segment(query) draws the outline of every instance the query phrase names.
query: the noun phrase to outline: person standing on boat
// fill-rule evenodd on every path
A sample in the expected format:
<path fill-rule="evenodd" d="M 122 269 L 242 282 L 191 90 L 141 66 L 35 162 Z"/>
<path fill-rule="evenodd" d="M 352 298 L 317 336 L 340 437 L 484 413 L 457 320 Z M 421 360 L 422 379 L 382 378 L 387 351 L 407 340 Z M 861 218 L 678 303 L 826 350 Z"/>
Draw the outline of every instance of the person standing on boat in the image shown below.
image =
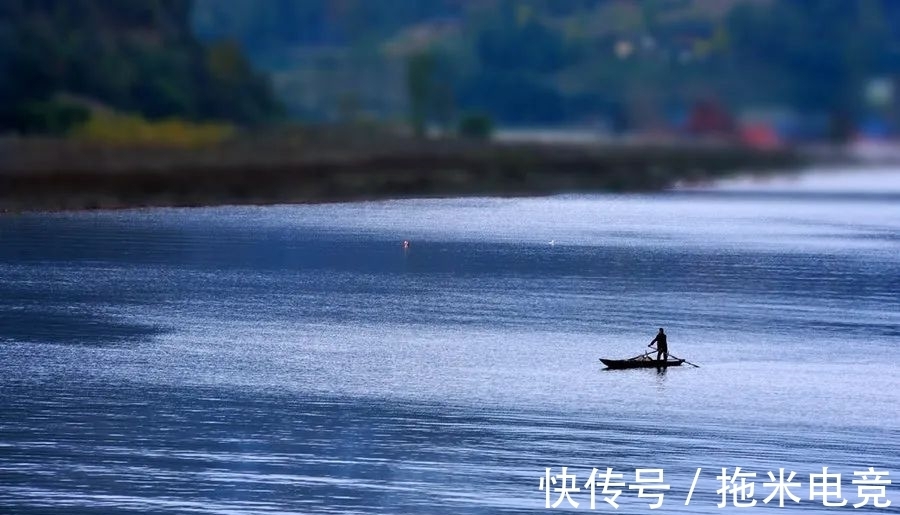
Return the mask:
<path fill-rule="evenodd" d="M 652 347 L 655 343 L 657 346 L 657 356 L 656 360 L 660 361 L 663 356 L 668 360 L 668 355 L 667 336 L 665 333 L 663 328 L 659 328 L 659 332 L 647 347 Z"/>

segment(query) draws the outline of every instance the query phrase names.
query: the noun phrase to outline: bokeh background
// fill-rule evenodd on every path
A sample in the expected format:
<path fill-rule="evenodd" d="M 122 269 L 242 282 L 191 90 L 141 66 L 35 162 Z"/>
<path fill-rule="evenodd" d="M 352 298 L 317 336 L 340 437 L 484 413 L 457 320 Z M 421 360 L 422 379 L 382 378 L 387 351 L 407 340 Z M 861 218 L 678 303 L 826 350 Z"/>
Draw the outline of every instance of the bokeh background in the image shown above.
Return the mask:
<path fill-rule="evenodd" d="M 652 139 L 697 136 L 725 138 L 756 146 L 815 143 L 882 142 L 895 138 L 898 128 L 897 78 L 900 71 L 900 4 L 890 0 L 431 0 L 271 0 L 193 0 L 102 1 L 86 0 L 9 0 L 0 5 L 0 131 L 15 134 L 49 134 L 103 141 L 146 140 L 188 144 L 205 143 L 231 137 L 236 130 L 281 124 L 370 126 L 437 136 L 462 133 L 514 137 L 640 137 Z"/>

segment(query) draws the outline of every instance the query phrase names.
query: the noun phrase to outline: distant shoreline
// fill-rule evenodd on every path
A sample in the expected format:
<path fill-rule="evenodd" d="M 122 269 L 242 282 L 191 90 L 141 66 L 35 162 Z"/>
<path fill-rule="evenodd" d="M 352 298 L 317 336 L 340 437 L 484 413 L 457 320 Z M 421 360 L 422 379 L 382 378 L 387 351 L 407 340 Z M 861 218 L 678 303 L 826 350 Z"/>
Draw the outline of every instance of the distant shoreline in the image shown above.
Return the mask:
<path fill-rule="evenodd" d="M 115 147 L 61 140 L 10 139 L 0 141 L 0 212 L 63 211 L 165 207 L 291 204 L 380 200 L 384 199 L 475 196 L 532 196 L 564 193 L 660 191 L 678 182 L 702 182 L 750 170 L 763 173 L 798 168 L 805 160 L 791 150 L 762 151 L 724 144 L 658 144 L 596 145 L 529 143 L 490 143 L 459 140 L 422 140 L 378 136 L 346 139 L 284 138 L 246 138 L 207 148 Z"/>

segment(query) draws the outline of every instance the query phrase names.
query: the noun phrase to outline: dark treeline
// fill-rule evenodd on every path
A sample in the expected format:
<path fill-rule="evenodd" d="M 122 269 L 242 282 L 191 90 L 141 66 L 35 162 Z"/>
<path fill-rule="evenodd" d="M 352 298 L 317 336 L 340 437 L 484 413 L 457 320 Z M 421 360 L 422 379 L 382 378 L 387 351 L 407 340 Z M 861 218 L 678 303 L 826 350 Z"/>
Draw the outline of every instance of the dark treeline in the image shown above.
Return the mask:
<path fill-rule="evenodd" d="M 177 116 L 188 120 L 220 120 L 248 124 L 264 122 L 278 112 L 279 106 L 274 98 L 267 78 L 253 70 L 238 45 L 226 42 L 204 44 L 194 37 L 190 23 L 192 4 L 189 0 L 6 0 L 0 6 L 0 129 L 24 132 L 60 132 L 85 118 L 92 105 L 140 114 L 151 119 Z"/>
<path fill-rule="evenodd" d="M 301 77 L 296 84 L 365 97 L 359 86 L 328 82 L 312 85 L 302 80 L 323 55 L 329 71 L 345 65 L 350 76 L 362 60 L 388 59 L 402 53 L 429 51 L 443 72 L 438 82 L 451 85 L 454 109 L 485 111 L 503 123 L 568 123 L 602 118 L 620 126 L 644 118 L 669 116 L 700 98 L 713 98 L 734 109 L 778 105 L 805 112 L 858 117 L 867 109 L 863 91 L 870 78 L 900 76 L 900 3 L 893 0 L 723 0 L 716 2 L 689 0 L 441 0 L 429 1 L 311 0 L 235 1 L 198 0 L 194 14 L 195 28 L 203 38 L 236 37 L 257 63 L 285 77 Z M 325 114 L 336 109 L 337 100 L 312 105 L 299 100 L 302 88 L 292 86 L 278 92 L 296 112 Z M 357 52 L 344 63 L 331 50 L 346 47 Z M 373 95 L 370 103 L 383 102 L 383 95 Z"/>
<path fill-rule="evenodd" d="M 412 117 L 415 124 L 449 124 L 469 113 L 481 113 L 503 125 L 606 123 L 614 130 L 640 128 L 682 117 L 699 100 L 712 99 L 732 110 L 777 106 L 832 118 L 861 119 L 873 109 L 864 92 L 874 78 L 896 83 L 900 73 L 900 2 L 889 0 L 643 0 L 339 0 L 146 0 L 7 0 L 0 5 L 0 129 L 27 132 L 62 132 L 97 107 L 138 114 L 150 119 L 222 120 L 248 126 L 265 122 L 279 113 L 282 102 L 299 120 L 355 119 L 359 113 L 384 119 Z M 879 114 L 898 122 L 897 108 L 881 106 Z"/>

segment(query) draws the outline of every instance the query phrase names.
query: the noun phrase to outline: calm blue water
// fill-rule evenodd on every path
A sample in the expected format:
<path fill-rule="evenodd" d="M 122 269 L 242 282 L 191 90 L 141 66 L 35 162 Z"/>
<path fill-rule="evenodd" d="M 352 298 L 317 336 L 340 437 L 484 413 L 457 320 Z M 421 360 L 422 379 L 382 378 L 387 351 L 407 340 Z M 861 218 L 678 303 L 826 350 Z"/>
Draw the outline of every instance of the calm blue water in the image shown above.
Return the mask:
<path fill-rule="evenodd" d="M 307 513 L 464 514 L 546 512 L 539 481 L 546 468 L 568 466 L 582 489 L 592 468 L 612 467 L 633 484 L 634 468 L 662 468 L 670 485 L 661 512 L 715 512 L 721 467 L 755 471 L 757 512 L 777 510 L 763 504 L 767 471 L 795 470 L 802 504 L 784 507 L 787 511 L 824 512 L 821 501 L 809 501 L 808 475 L 825 467 L 843 474 L 843 497 L 858 503 L 853 471 L 875 466 L 900 478 L 900 196 L 875 185 L 870 191 L 765 193 L 740 189 L 629 196 L 569 196 L 535 199 L 412 200 L 335 205 L 0 216 L 0 511 L 8 513 Z M 668 328 L 671 352 L 701 365 L 668 370 L 602 371 L 598 357 L 628 357 L 642 352 L 659 325 Z M 648 502 L 628 490 L 618 498 L 623 513 L 649 513 Z M 871 511 L 898 513 L 900 497 L 896 483 L 887 488 L 891 508 Z M 683 505 L 698 466 L 702 472 L 689 506 Z M 572 497 L 590 512 L 584 489 Z M 598 493 L 597 511 L 612 511 Z"/>

